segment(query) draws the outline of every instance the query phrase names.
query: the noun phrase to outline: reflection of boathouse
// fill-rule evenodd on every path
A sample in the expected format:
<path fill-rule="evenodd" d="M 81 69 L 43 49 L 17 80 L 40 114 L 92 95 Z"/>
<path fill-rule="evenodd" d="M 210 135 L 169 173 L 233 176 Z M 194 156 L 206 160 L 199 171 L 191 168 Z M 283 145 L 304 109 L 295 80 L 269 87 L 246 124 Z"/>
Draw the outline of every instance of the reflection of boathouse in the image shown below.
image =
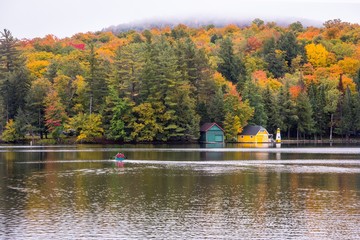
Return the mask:
<path fill-rule="evenodd" d="M 206 123 L 202 125 L 200 129 L 200 142 L 207 143 L 223 143 L 224 141 L 224 131 L 218 124 L 214 123 Z"/>
<path fill-rule="evenodd" d="M 243 131 L 238 135 L 238 142 L 247 143 L 265 143 L 269 142 L 272 138 L 272 136 L 269 137 L 269 133 L 268 132 L 264 127 L 256 125 L 249 125 L 245 127 L 244 127 Z"/>

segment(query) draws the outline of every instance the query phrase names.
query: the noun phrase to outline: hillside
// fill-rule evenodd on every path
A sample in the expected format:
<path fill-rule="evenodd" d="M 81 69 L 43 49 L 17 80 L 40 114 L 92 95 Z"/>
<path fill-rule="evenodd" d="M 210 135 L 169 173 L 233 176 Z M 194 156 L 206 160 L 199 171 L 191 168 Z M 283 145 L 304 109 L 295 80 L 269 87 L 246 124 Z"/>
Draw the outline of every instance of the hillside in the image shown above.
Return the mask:
<path fill-rule="evenodd" d="M 0 51 L 1 56 L 0 83 L 0 104 L 1 140 L 9 142 L 18 141 L 27 136 L 51 137 L 58 142 L 73 135 L 80 142 L 107 140 L 127 142 L 180 141 L 193 141 L 198 139 L 201 123 L 216 122 L 225 129 L 227 141 L 233 141 L 247 124 L 263 125 L 272 134 L 279 127 L 287 138 L 310 138 L 355 137 L 360 128 L 360 100 L 359 95 L 360 69 L 360 25 L 343 22 L 338 19 L 328 21 L 320 27 L 304 26 L 300 21 L 285 25 L 255 19 L 248 25 L 231 24 L 219 27 L 198 22 L 190 27 L 184 24 L 128 31 L 117 30 L 113 32 L 79 33 L 69 38 L 59 39 L 51 35 L 41 38 L 19 41 L 12 36 L 10 31 L 2 32 Z"/>

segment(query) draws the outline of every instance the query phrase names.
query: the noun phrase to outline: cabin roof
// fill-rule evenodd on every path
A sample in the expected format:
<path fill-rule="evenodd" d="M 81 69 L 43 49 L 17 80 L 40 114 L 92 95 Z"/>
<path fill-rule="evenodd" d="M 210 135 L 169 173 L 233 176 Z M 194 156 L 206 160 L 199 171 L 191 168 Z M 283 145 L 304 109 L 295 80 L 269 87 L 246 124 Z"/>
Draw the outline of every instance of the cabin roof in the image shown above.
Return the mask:
<path fill-rule="evenodd" d="M 247 125 L 247 127 L 246 125 L 240 135 L 255 135 L 261 130 L 267 130 L 263 127 L 258 125 Z"/>
<path fill-rule="evenodd" d="M 206 132 L 210 129 L 215 125 L 222 131 L 224 132 L 224 130 L 216 123 L 205 123 L 201 126 L 200 131 L 202 132 Z"/>

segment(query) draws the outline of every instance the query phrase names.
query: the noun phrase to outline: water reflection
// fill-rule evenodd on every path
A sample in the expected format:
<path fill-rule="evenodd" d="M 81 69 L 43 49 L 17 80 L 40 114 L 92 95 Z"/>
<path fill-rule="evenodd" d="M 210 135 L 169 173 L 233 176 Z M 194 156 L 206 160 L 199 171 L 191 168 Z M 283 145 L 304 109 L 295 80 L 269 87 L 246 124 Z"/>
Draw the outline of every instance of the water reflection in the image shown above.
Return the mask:
<path fill-rule="evenodd" d="M 304 154 L 301 150 L 293 152 L 239 151 L 182 151 L 185 147 L 172 148 L 168 151 L 157 151 L 156 146 L 145 152 L 144 147 L 130 146 L 124 152 L 129 159 L 122 162 L 113 161 L 112 158 L 119 148 L 114 146 L 107 148 L 103 146 L 79 147 L 52 148 L 55 151 L 18 151 L 13 149 L 0 153 L 0 239 L 146 239 L 150 238 L 163 239 L 188 239 L 211 238 L 241 239 L 258 238 L 275 239 L 294 238 L 317 239 L 351 239 L 360 236 L 360 162 L 358 154 L 339 154 L 337 149 L 333 154 L 314 153 Z M 200 147 L 209 150 L 220 148 Z M 132 151 L 138 148 L 142 151 Z"/>

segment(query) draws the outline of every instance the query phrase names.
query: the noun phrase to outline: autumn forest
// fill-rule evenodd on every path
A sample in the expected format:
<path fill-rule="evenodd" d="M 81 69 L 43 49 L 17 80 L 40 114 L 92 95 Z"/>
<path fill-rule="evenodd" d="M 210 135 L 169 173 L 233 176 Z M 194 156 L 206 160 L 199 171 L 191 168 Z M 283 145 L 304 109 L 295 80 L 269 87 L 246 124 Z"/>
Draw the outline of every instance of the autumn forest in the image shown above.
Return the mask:
<path fill-rule="evenodd" d="M 112 141 L 117 142 L 134 142 L 197 141 L 200 135 L 200 126 L 207 122 L 216 122 L 224 129 L 227 142 L 234 141 L 245 125 L 251 124 L 262 125 L 272 134 L 280 127 L 284 139 L 311 139 L 356 138 L 360 133 L 360 25 L 343 22 L 339 19 L 329 20 L 320 27 L 304 27 L 299 21 L 286 26 L 280 26 L 273 22 L 266 23 L 260 19 L 256 19 L 247 26 L 228 25 L 222 28 L 211 25 L 195 28 L 180 24 L 172 28 L 168 27 L 116 33 L 102 31 L 77 34 L 69 38 L 60 39 L 52 35 L 40 38 L 18 40 L 8 29 L 1 30 L 0 55 L 0 138 L 2 142 L 20 142 L 29 139 L 53 143 L 66 141 L 87 142 Z"/>

